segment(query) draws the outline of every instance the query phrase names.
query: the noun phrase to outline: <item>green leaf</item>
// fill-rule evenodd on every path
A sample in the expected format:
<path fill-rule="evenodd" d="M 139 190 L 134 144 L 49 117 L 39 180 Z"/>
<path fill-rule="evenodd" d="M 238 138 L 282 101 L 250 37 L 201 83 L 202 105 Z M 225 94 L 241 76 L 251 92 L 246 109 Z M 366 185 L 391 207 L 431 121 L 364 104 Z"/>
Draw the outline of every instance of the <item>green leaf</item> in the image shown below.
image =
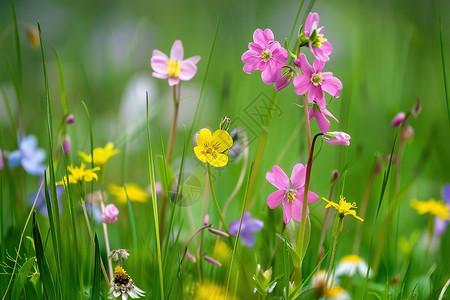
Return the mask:
<path fill-rule="evenodd" d="M 133 247 L 137 250 L 139 245 L 138 240 L 137 228 L 136 221 L 134 214 L 133 208 L 127 192 L 126 185 L 124 186 L 127 198 L 127 204 L 129 219 L 131 231 Z"/>
<path fill-rule="evenodd" d="M 18 271 L 17 275 L 15 277 L 14 283 L 12 291 L 12 298 L 10 299 L 20 299 L 20 296 L 24 287 L 27 282 L 27 277 L 34 263 L 35 259 L 34 257 L 29 259 L 21 266 L 21 267 Z"/>
<path fill-rule="evenodd" d="M 100 299 L 100 292 L 101 272 L 101 268 L 99 243 L 98 240 L 97 233 L 95 233 L 95 239 L 94 237 L 95 243 L 94 266 L 93 284 L 92 289 L 91 299 L 93 300 Z"/>

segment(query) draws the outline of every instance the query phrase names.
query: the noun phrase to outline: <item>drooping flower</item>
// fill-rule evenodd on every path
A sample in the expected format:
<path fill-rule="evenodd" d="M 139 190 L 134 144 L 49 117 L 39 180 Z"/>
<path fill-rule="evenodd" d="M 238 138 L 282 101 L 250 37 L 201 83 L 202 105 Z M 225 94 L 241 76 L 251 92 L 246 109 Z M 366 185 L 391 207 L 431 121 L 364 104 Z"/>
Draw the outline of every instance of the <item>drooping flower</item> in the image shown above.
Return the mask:
<path fill-rule="evenodd" d="M 39 188 L 36 192 L 35 192 L 29 195 L 28 198 L 29 203 L 33 204 L 36 198 L 35 210 L 36 208 L 42 215 L 47 216 L 48 216 L 48 212 L 45 197 L 45 189 L 44 185 L 43 185 L 38 195 Z M 60 196 L 64 190 L 63 186 L 57 185 L 56 187 L 56 191 L 59 210 L 60 215 L 62 211 L 62 208 L 60 200 Z M 51 196 L 52 198 L 50 186 L 49 188 L 48 186 L 48 192 L 50 199 L 50 203 L 52 203 Z M 42 177 L 39 181 L 38 186 L 40 186 L 43 180 L 43 178 Z"/>
<path fill-rule="evenodd" d="M 109 204 L 103 209 L 102 219 L 105 224 L 112 224 L 116 222 L 117 222 L 118 218 L 119 211 L 117 207 L 113 204 Z"/>
<path fill-rule="evenodd" d="M 114 144 L 110 142 L 110 143 L 105 144 L 107 145 L 103 148 L 101 147 L 95 148 L 93 152 L 94 164 L 103 168 L 106 164 L 109 159 L 120 152 L 118 149 L 114 149 Z M 90 163 L 92 162 L 92 156 L 83 152 L 79 151 L 78 153 L 79 155 L 85 162 Z"/>
<path fill-rule="evenodd" d="M 119 266 L 115 266 L 114 275 L 111 281 L 111 287 L 109 291 L 110 296 L 117 298 L 121 297 L 122 300 L 128 299 L 128 297 L 135 298 L 145 297 L 145 292 L 136 286 L 133 281 L 123 268 Z"/>
<path fill-rule="evenodd" d="M 262 30 L 258 28 L 253 33 L 253 42 L 249 43 L 248 48 L 249 48 L 241 57 L 242 62 L 244 62 L 243 71 L 249 74 L 254 70 L 261 70 L 261 77 L 264 83 L 270 84 L 278 80 L 281 75 L 281 69 L 286 63 L 289 55 L 286 49 L 284 49 L 276 40 L 275 42 L 273 32 L 269 29 Z"/>
<path fill-rule="evenodd" d="M 95 179 L 96 180 L 98 180 L 98 176 L 95 172 L 100 170 L 100 168 L 96 167 L 92 169 L 85 169 L 85 164 L 81 163 L 80 167 L 75 166 L 71 165 L 68 166 L 67 169 L 70 173 L 68 176 L 64 176 L 62 180 L 56 183 L 58 185 L 68 185 L 68 183 L 75 184 L 76 184 L 84 182 L 90 182 Z"/>
<path fill-rule="evenodd" d="M 391 124 L 393 127 L 397 127 L 401 124 L 402 124 L 405 119 L 406 115 L 404 112 L 400 112 L 396 114 L 391 123 Z"/>
<path fill-rule="evenodd" d="M 339 98 L 339 92 L 342 88 L 342 83 L 338 78 L 334 77 L 332 72 L 322 72 L 325 62 L 317 59 L 313 61 L 313 66 L 310 65 L 305 55 L 301 53 L 299 59 L 294 60 L 295 65 L 300 68 L 302 75 L 295 76 L 293 83 L 297 94 L 302 95 L 308 93 L 308 100 L 311 104 L 315 100 L 321 108 L 326 108 L 326 102 L 323 92 L 326 92 L 335 98 Z"/>
<path fill-rule="evenodd" d="M 130 184 L 126 184 L 126 189 L 125 186 L 118 186 L 114 184 L 110 184 L 108 188 L 108 192 L 112 195 L 116 197 L 117 202 L 121 204 L 126 204 L 127 202 L 127 195 L 131 202 L 144 202 L 148 201 L 148 195 L 146 191 L 142 189 L 137 185 L 133 183 L 128 183 Z"/>
<path fill-rule="evenodd" d="M 228 162 L 228 156 L 224 152 L 233 146 L 233 141 L 231 137 L 227 131 L 219 129 L 212 134 L 209 129 L 203 128 L 199 133 L 197 137 L 197 146 L 194 147 L 194 151 L 198 159 L 204 163 L 206 162 L 215 167 L 221 167 L 225 166 Z"/>
<path fill-rule="evenodd" d="M 367 272 L 368 268 L 368 266 L 366 262 L 359 256 L 355 254 L 350 254 L 352 255 L 347 255 L 341 258 L 337 267 L 336 266 L 335 276 L 339 277 L 340 276 L 345 275 L 349 277 L 353 276 L 357 273 L 363 276 L 365 276 Z"/>
<path fill-rule="evenodd" d="M 437 200 L 433 198 L 432 198 L 427 201 L 419 201 L 415 199 L 411 200 L 410 204 L 412 208 L 414 208 L 420 215 L 428 213 L 432 215 L 436 216 L 443 220 L 450 220 L 450 211 L 449 206 L 440 201 Z"/>
<path fill-rule="evenodd" d="M 323 197 L 321 198 L 324 200 L 328 203 L 326 206 L 326 208 L 330 207 L 334 207 L 338 212 L 341 219 L 348 215 L 352 215 L 355 218 L 361 221 L 365 221 L 363 219 L 356 215 L 356 211 L 352 209 L 356 207 L 356 203 L 351 203 L 347 202 L 343 196 L 341 194 L 339 204 L 336 203 L 328 200 Z"/>
<path fill-rule="evenodd" d="M 306 165 L 300 164 L 301 163 L 295 165 L 292 171 L 290 180 L 281 168 L 277 165 L 273 166 L 272 171 L 266 172 L 266 179 L 279 190 L 273 192 L 268 196 L 266 201 L 269 207 L 273 209 L 281 203 L 283 204 L 283 218 L 286 225 L 290 222 L 291 217 L 295 220 L 300 222 L 302 215 L 302 209 L 304 194 L 304 188 L 306 172 Z M 316 201 L 320 197 L 316 194 L 309 191 L 307 198 L 307 203 L 310 204 Z M 309 213 L 309 209 L 307 206 L 306 217 Z"/>
<path fill-rule="evenodd" d="M 323 135 L 323 139 L 328 143 L 332 145 L 342 145 L 349 146 L 351 137 L 347 133 L 343 132 L 327 132 Z"/>
<path fill-rule="evenodd" d="M 36 136 L 32 135 L 28 135 L 19 140 L 19 149 L 10 153 L 8 156 L 8 165 L 11 167 L 16 167 L 21 165 L 28 174 L 42 176 L 47 166 L 42 164 L 45 159 L 46 154 L 44 150 L 37 147 L 37 140 Z"/>
<path fill-rule="evenodd" d="M 170 54 L 170 58 L 165 54 L 160 51 L 155 49 L 152 54 L 151 61 L 151 66 L 153 70 L 152 76 L 163 79 L 167 79 L 170 86 L 179 84 L 180 80 L 186 81 L 193 78 L 197 71 L 197 67 L 196 65 L 200 59 L 200 56 L 196 56 L 188 58 L 183 61 L 184 51 L 183 46 L 181 40 L 177 40 L 173 43 Z"/>
<path fill-rule="evenodd" d="M 252 218 L 250 212 L 245 212 L 242 219 L 241 230 L 240 228 L 239 238 L 241 238 L 243 244 L 247 246 L 247 247 L 251 247 L 255 244 L 255 240 L 254 233 L 260 231 L 264 224 L 261 220 L 256 219 Z M 241 218 L 230 223 L 229 229 L 230 235 L 236 236 L 238 232 Z"/>
<path fill-rule="evenodd" d="M 322 133 L 324 133 L 324 134 L 328 132 L 330 126 L 330 122 L 327 118 L 327 116 L 333 118 L 336 122 L 340 123 L 339 122 L 326 108 L 322 108 L 318 105 L 315 103 L 310 107 L 309 114 L 309 119 L 311 122 L 312 118 L 315 118 Z"/>
<path fill-rule="evenodd" d="M 332 46 L 327 40 L 324 36 L 323 31 L 323 26 L 318 29 L 319 19 L 319 15 L 316 13 L 309 13 L 306 19 L 304 32 L 306 37 L 309 39 L 308 46 L 311 52 L 316 59 L 323 61 L 329 61 L 329 56 L 332 52 Z"/>
<path fill-rule="evenodd" d="M 435 234 L 439 235 L 443 234 L 449 222 L 449 220 L 444 220 L 437 216 L 435 218 Z M 448 206 L 450 211 L 450 184 L 448 184 L 443 187 L 442 192 L 443 202 Z"/>

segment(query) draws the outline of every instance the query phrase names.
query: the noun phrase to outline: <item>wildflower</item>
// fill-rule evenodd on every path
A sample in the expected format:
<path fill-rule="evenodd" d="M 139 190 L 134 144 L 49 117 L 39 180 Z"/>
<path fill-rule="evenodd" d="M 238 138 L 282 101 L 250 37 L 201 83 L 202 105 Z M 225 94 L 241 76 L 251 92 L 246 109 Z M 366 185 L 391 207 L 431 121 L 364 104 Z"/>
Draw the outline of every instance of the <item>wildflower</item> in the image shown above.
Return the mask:
<path fill-rule="evenodd" d="M 221 266 L 223 265 L 218 261 L 206 255 L 205 256 L 204 254 L 203 259 L 211 264 L 215 265 L 220 267 Z"/>
<path fill-rule="evenodd" d="M 406 114 L 403 112 L 398 112 L 400 113 L 396 114 L 391 123 L 391 124 L 393 127 L 397 127 L 401 124 L 402 124 L 406 117 Z"/>
<path fill-rule="evenodd" d="M 431 200 L 425 201 L 419 201 L 415 199 L 411 200 L 410 204 L 412 208 L 414 208 L 421 215 L 427 213 L 432 214 L 430 215 L 436 216 L 443 220 L 450 220 L 450 213 L 449 206 L 440 201 L 438 201 L 433 198 L 429 199 Z"/>
<path fill-rule="evenodd" d="M 115 185 L 116 184 L 110 184 L 108 190 L 108 192 L 112 195 L 116 197 L 117 202 L 123 204 L 127 203 L 127 195 L 131 202 L 146 202 L 148 199 L 148 195 L 146 191 L 142 189 L 134 183 L 131 183 L 126 185 L 126 190 L 124 185 L 124 187 Z"/>
<path fill-rule="evenodd" d="M 153 70 L 152 76 L 163 79 L 167 79 L 170 86 L 179 84 L 180 80 L 186 81 L 193 78 L 197 71 L 197 67 L 196 65 L 200 59 L 200 56 L 196 56 L 188 58 L 183 61 L 184 51 L 181 40 L 177 40 L 173 43 L 170 54 L 170 58 L 165 54 L 160 51 L 155 49 L 152 54 L 151 61 L 151 66 Z"/>
<path fill-rule="evenodd" d="M 128 298 L 129 295 L 131 298 L 137 298 L 144 297 L 144 291 L 143 291 L 135 285 L 130 277 L 122 267 L 116 265 L 114 272 L 114 276 L 111 282 L 111 287 L 109 291 L 110 297 L 112 296 L 116 298 L 121 297 L 123 300 Z"/>
<path fill-rule="evenodd" d="M 286 70 L 282 72 L 281 77 L 275 82 L 274 86 L 277 92 L 286 87 L 291 83 L 292 79 L 296 73 L 295 72 L 293 68 L 289 66 L 283 66 L 287 69 Z"/>
<path fill-rule="evenodd" d="M 107 224 L 111 224 L 115 223 L 118 219 L 119 210 L 118 209 L 114 204 L 108 204 L 104 209 L 102 216 L 102 218 L 103 222 Z"/>
<path fill-rule="evenodd" d="M 67 154 L 71 152 L 71 140 L 69 136 L 67 135 L 65 135 L 63 140 L 62 143 L 62 149 L 65 154 Z"/>
<path fill-rule="evenodd" d="M 64 120 L 65 124 L 70 125 L 74 123 L 75 122 L 75 118 L 73 114 L 72 113 L 68 113 L 64 118 Z"/>
<path fill-rule="evenodd" d="M 342 145 L 349 146 L 351 137 L 347 133 L 343 132 L 326 132 L 323 137 L 324 140 L 328 143 L 332 145 Z"/>
<path fill-rule="evenodd" d="M 228 130 L 230 126 L 231 120 L 232 119 L 226 116 L 224 116 L 221 120 L 219 127 L 219 128 L 223 130 L 228 131 Z"/>
<path fill-rule="evenodd" d="M 332 46 L 327 40 L 324 36 L 323 31 L 323 26 L 318 29 L 319 19 L 319 15 L 316 13 L 309 13 L 306 19 L 305 23 L 305 27 L 304 31 L 305 37 L 309 39 L 308 46 L 311 52 L 316 59 L 323 61 L 329 61 L 329 56 L 332 52 Z"/>
<path fill-rule="evenodd" d="M 32 135 L 28 135 L 19 140 L 19 149 L 14 151 L 9 154 L 8 159 L 8 165 L 11 167 L 16 167 L 20 165 L 23 167 L 26 172 L 32 175 L 37 175 L 42 176 L 47 166 L 42 164 L 45 158 L 46 154 L 44 150 L 37 147 L 37 140 L 36 136 Z"/>
<path fill-rule="evenodd" d="M 95 179 L 96 180 L 98 180 L 98 176 L 95 172 L 101 169 L 98 167 L 96 167 L 92 169 L 85 169 L 85 164 L 81 163 L 80 167 L 78 167 L 71 165 L 68 166 L 67 169 L 70 173 L 68 176 L 64 176 L 62 180 L 56 183 L 58 185 L 62 185 L 62 184 L 66 185 L 69 183 L 75 184 L 85 182 L 90 182 Z"/>
<path fill-rule="evenodd" d="M 327 283 L 327 273 L 323 270 L 321 270 L 315 274 L 312 279 L 312 284 L 316 291 L 318 298 L 325 297 L 328 299 L 343 300 L 352 299 L 349 295 L 343 288 L 338 285 L 331 284 L 331 285 Z"/>
<path fill-rule="evenodd" d="M 339 204 L 336 203 L 328 200 L 323 197 L 321 198 L 324 200 L 329 203 L 326 206 L 326 208 L 333 206 L 339 213 L 341 219 L 348 215 L 351 215 L 357 219 L 361 221 L 365 221 L 363 219 L 356 215 L 356 211 L 351 209 L 356 208 L 356 203 L 354 203 L 350 204 L 349 202 L 345 201 L 345 196 L 344 198 L 341 194 Z"/>
<path fill-rule="evenodd" d="M 315 100 L 321 108 L 326 108 L 326 103 L 323 92 L 326 92 L 335 98 L 339 98 L 339 92 L 342 88 L 342 83 L 338 78 L 334 77 L 332 72 L 322 72 L 325 62 L 317 59 L 313 61 L 313 66 L 310 65 L 305 55 L 301 53 L 299 59 L 294 59 L 294 64 L 300 68 L 302 75 L 296 76 L 294 78 L 293 84 L 294 84 L 296 93 L 300 95 L 306 94 L 308 91 L 308 100 L 311 104 Z"/>
<path fill-rule="evenodd" d="M 412 108 L 411 113 L 414 117 L 415 118 L 417 118 L 420 113 L 422 109 L 422 105 L 420 99 L 421 98 L 418 98 L 416 103 L 414 107 Z"/>
<path fill-rule="evenodd" d="M 108 143 L 104 148 L 100 147 L 94 149 L 93 154 L 94 164 L 100 166 L 100 167 L 104 167 L 109 159 L 120 152 L 118 149 L 114 149 L 114 144 L 112 143 Z M 85 162 L 90 163 L 92 162 L 92 156 L 80 151 L 78 153 L 79 155 Z"/>
<path fill-rule="evenodd" d="M 339 276 L 344 275 L 351 277 L 358 273 L 361 275 L 365 276 L 367 272 L 368 268 L 368 266 L 364 260 L 359 256 L 355 254 L 350 254 L 352 255 L 347 255 L 341 258 L 341 259 L 337 267 L 335 272 L 335 276 Z"/>
<path fill-rule="evenodd" d="M 437 216 L 435 218 L 435 234 L 440 235 L 442 235 L 444 232 L 449 221 L 447 218 L 447 220 L 443 220 Z M 448 185 L 445 185 L 442 191 L 442 195 L 444 203 L 450 208 L 450 184 L 446 184 Z"/>
<path fill-rule="evenodd" d="M 251 218 L 250 212 L 245 212 L 243 216 L 242 221 L 241 227 L 239 235 L 244 245 L 251 248 L 255 244 L 255 240 L 254 233 L 260 231 L 264 224 L 261 220 Z M 232 222 L 229 227 L 229 231 L 231 235 L 236 236 L 238 232 L 241 219 L 239 219 Z"/>
<path fill-rule="evenodd" d="M 264 271 L 258 263 L 256 273 L 253 277 L 253 279 L 255 283 L 254 293 L 258 292 L 262 295 L 265 296 L 273 291 L 277 284 L 276 279 L 272 281 L 271 282 L 272 276 L 272 267 Z"/>
<path fill-rule="evenodd" d="M 330 122 L 327 118 L 327 116 L 333 118 L 336 122 L 340 123 L 339 122 L 326 108 L 322 108 L 318 105 L 315 103 L 310 107 L 309 114 L 309 118 L 310 122 L 315 117 L 319 127 L 319 128 L 323 134 L 328 132 L 330 126 Z"/>
<path fill-rule="evenodd" d="M 126 260 L 129 258 L 130 254 L 129 255 L 129 250 L 125 249 L 118 249 L 116 250 L 112 250 L 109 255 L 109 258 L 114 262 L 118 262 L 121 260 Z"/>
<path fill-rule="evenodd" d="M 283 205 L 283 218 L 286 225 L 290 222 L 291 217 L 295 220 L 301 222 L 304 193 L 304 188 L 306 172 L 306 164 L 305 166 L 299 163 L 295 165 L 292 171 L 290 180 L 281 168 L 277 165 L 273 166 L 272 171 L 266 172 L 266 179 L 279 190 L 273 192 L 268 196 L 266 201 L 269 207 L 273 209 L 278 206 L 282 201 Z M 307 203 L 310 204 L 316 201 L 320 197 L 312 192 L 308 192 Z M 306 217 L 309 213 L 309 209 L 307 206 Z"/>
<path fill-rule="evenodd" d="M 45 191 L 44 184 L 38 195 L 37 191 L 29 195 L 28 198 L 29 203 L 33 204 L 36 198 L 36 201 L 35 208 L 40 211 L 41 215 L 48 216 L 48 212 L 45 197 Z M 63 186 L 58 185 L 60 186 L 56 186 L 56 192 L 59 210 L 60 215 L 62 211 L 62 209 L 60 200 L 60 196 L 64 190 Z M 48 189 L 48 193 L 50 197 L 50 203 L 52 203 L 51 200 L 51 190 L 49 186 Z M 42 177 L 39 181 L 38 186 L 40 186 L 43 180 L 43 178 Z"/>
<path fill-rule="evenodd" d="M 197 137 L 197 144 L 194 148 L 195 153 L 198 159 L 204 163 L 206 162 L 215 167 L 221 167 L 225 166 L 228 162 L 228 156 L 224 152 L 230 148 L 233 144 L 233 140 L 227 131 L 220 129 L 216 130 L 212 135 L 210 130 L 205 128 L 200 131 Z"/>
<path fill-rule="evenodd" d="M 249 74 L 253 72 L 252 71 L 257 69 L 261 71 L 261 76 L 264 83 L 270 84 L 278 80 L 281 75 L 281 68 L 285 65 L 289 55 L 287 51 L 276 41 L 274 41 L 274 36 L 271 30 L 269 29 L 262 30 L 258 28 L 253 33 L 253 42 L 249 43 L 249 48 L 241 57 L 242 62 L 244 62 L 243 71 Z"/>
<path fill-rule="evenodd" d="M 208 280 L 202 280 L 204 281 L 198 283 L 196 289 L 193 299 L 200 300 L 234 300 L 237 298 L 233 296 L 232 297 L 231 293 L 227 293 L 225 288 L 222 286 Z"/>

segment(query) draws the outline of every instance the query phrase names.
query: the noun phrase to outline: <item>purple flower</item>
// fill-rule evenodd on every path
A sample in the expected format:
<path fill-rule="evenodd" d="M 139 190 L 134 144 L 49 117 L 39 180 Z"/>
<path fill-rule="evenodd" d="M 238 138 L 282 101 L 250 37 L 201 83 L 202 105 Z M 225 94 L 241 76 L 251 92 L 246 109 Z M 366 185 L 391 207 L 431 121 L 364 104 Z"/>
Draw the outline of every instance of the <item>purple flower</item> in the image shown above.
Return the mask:
<path fill-rule="evenodd" d="M 241 229 L 239 235 L 242 241 L 242 243 L 248 247 L 252 247 L 255 243 L 254 232 L 260 231 L 264 224 L 261 220 L 251 218 L 250 212 L 245 212 L 242 219 Z M 241 218 L 230 223 L 229 229 L 230 235 L 236 236 L 238 232 Z"/>
<path fill-rule="evenodd" d="M 315 118 L 322 133 L 326 134 L 329 130 L 330 125 L 330 121 L 327 118 L 327 116 L 333 118 L 336 122 L 340 123 L 339 122 L 326 108 L 321 108 L 319 105 L 315 104 L 310 107 L 309 114 L 309 120 L 311 121 L 313 117 Z"/>
<path fill-rule="evenodd" d="M 104 209 L 102 216 L 102 219 L 104 223 L 108 224 L 112 224 L 116 222 L 117 222 L 118 218 L 119 211 L 117 207 L 113 204 L 108 204 Z"/>
<path fill-rule="evenodd" d="M 266 179 L 279 190 L 273 192 L 268 196 L 266 201 L 269 207 L 273 209 L 283 202 L 283 218 L 286 225 L 290 222 L 291 217 L 295 220 L 301 222 L 304 193 L 304 188 L 306 173 L 306 165 L 300 164 L 301 163 L 295 165 L 292 171 L 290 180 L 281 168 L 277 165 L 273 166 L 272 171 L 266 172 Z M 318 200 L 319 196 L 312 192 L 308 192 L 307 203 L 310 204 Z M 307 206 L 306 217 L 309 213 L 309 209 Z"/>
<path fill-rule="evenodd" d="M 8 157 L 8 165 L 11 167 L 16 167 L 20 165 L 24 168 L 26 172 L 32 175 L 37 175 L 42 176 L 47 166 L 42 164 L 44 160 L 46 155 L 44 150 L 37 147 L 37 140 L 36 136 L 32 135 L 28 135 L 19 140 L 19 149 L 10 153 Z"/>
<path fill-rule="evenodd" d="M 439 236 L 443 234 L 444 233 L 448 223 L 449 223 L 449 220 L 444 220 L 436 216 L 435 219 L 435 226 L 434 230 L 435 234 Z M 449 208 L 450 210 L 450 184 L 448 184 L 443 187 L 442 192 L 443 201 Z"/>
<path fill-rule="evenodd" d="M 319 19 L 319 15 L 316 13 L 309 13 L 306 19 L 304 32 L 306 37 L 309 39 L 308 46 L 311 52 L 316 59 L 323 61 L 329 61 L 329 56 L 332 52 L 332 47 L 330 43 L 324 38 L 323 31 L 323 26 L 318 29 Z M 316 31 L 316 33 L 313 37 L 313 31 Z M 315 40 L 311 40 L 312 37 Z"/>
<path fill-rule="evenodd" d="M 328 143 L 332 145 L 342 145 L 349 146 L 351 137 L 347 133 L 343 132 L 328 132 L 324 134 L 323 139 Z"/>
<path fill-rule="evenodd" d="M 391 123 L 391 124 L 393 127 L 397 127 L 401 124 L 402 124 L 405 119 L 406 116 L 404 112 L 399 112 L 393 119 Z"/>
<path fill-rule="evenodd" d="M 276 41 L 274 41 L 274 36 L 271 30 L 269 29 L 262 30 L 258 28 L 253 33 L 253 42 L 249 43 L 249 48 L 241 57 L 242 62 L 244 62 L 243 71 L 249 74 L 254 70 L 260 69 L 263 82 L 267 84 L 271 84 L 279 79 L 281 75 L 281 69 L 286 63 L 289 53 Z"/>
<path fill-rule="evenodd" d="M 300 53 L 300 58 L 293 61 L 295 65 L 300 68 L 303 75 L 295 76 L 293 83 L 297 94 L 302 95 L 308 93 L 308 100 L 311 104 L 315 100 L 321 108 L 326 108 L 326 102 L 323 92 L 326 92 L 335 98 L 339 98 L 339 92 L 342 88 L 342 83 L 338 78 L 334 77 L 332 72 L 322 72 L 325 62 L 317 59 L 313 61 L 313 66 L 310 65 L 305 55 Z"/>
<path fill-rule="evenodd" d="M 48 216 L 48 212 L 45 197 L 45 189 L 44 184 L 41 189 L 39 194 L 37 194 L 38 191 L 35 192 L 29 195 L 28 198 L 29 203 L 33 204 L 36 198 L 36 201 L 35 207 L 42 215 L 47 216 Z M 61 185 L 57 185 L 56 188 L 57 199 L 58 203 L 59 212 L 61 215 L 62 209 L 62 208 L 60 200 L 60 196 L 64 190 L 64 187 Z M 50 199 L 50 203 L 52 203 L 51 197 L 51 190 L 49 186 L 48 188 L 48 192 Z M 40 186 L 44 178 L 40 178 L 38 186 Z"/>

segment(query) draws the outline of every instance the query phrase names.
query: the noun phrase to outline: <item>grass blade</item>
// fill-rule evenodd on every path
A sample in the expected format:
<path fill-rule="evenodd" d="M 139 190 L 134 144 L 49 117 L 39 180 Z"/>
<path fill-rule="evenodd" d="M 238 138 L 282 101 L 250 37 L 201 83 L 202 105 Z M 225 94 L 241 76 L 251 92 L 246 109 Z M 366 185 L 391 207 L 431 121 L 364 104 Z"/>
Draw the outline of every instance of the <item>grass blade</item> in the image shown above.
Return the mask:
<path fill-rule="evenodd" d="M 443 79 L 444 83 L 444 89 L 446 102 L 448 121 L 450 125 L 450 111 L 448 95 L 447 86 L 447 81 L 445 69 L 445 64 L 444 51 L 443 44 L 442 27 L 441 6 L 441 2 L 443 1 L 439 1 L 439 9 L 438 7 L 439 13 L 439 31 L 440 45 L 440 49 L 442 64 Z"/>
<path fill-rule="evenodd" d="M 127 204 L 129 219 L 131 231 L 133 247 L 137 250 L 138 250 L 139 246 L 138 238 L 136 221 L 133 209 L 127 191 L 126 184 L 124 187 L 127 199 Z"/>
<path fill-rule="evenodd" d="M 91 299 L 94 300 L 100 299 L 100 292 L 101 272 L 101 268 L 100 259 L 101 261 L 99 245 L 97 234 L 96 232 L 95 234 L 95 239 L 94 237 L 95 243 L 94 266 L 93 284 L 92 289 Z"/>

